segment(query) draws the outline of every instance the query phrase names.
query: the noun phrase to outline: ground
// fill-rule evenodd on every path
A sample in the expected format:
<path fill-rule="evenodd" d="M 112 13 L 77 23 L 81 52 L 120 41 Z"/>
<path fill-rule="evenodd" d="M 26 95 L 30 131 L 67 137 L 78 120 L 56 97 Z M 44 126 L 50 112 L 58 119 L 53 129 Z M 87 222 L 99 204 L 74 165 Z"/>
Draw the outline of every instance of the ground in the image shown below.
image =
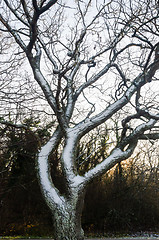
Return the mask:
<path fill-rule="evenodd" d="M 150 240 L 159 239 L 159 235 L 158 237 L 139 237 L 135 238 L 137 237 L 129 238 L 125 237 L 121 238 L 87 238 L 84 240 L 123 240 L 121 239 L 126 240 Z M 0 237 L 0 239 L 14 240 L 17 238 L 6 238 Z M 53 238 L 52 238 L 48 239 L 50 238 L 45 239 L 39 238 L 38 240 L 53 240 Z M 28 240 L 32 240 L 36 240 L 38 239 L 33 238 L 35 239 L 28 238 Z M 24 239 L 19 239 L 18 237 L 18 240 L 24 240 Z M 26 240 L 27 240 L 26 237 L 25 240 Z"/>

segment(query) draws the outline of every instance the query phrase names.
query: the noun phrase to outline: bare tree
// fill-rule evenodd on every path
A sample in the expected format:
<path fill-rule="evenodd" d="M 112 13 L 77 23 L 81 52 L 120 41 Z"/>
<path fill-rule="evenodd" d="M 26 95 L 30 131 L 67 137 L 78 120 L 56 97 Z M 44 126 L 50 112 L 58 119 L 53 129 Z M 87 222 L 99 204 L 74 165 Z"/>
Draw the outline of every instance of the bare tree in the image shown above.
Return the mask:
<path fill-rule="evenodd" d="M 117 163 L 130 157 L 137 145 L 139 139 L 159 139 L 156 126 L 159 119 L 158 94 L 157 90 L 158 84 L 157 71 L 159 67 L 159 44 L 158 40 L 159 30 L 158 4 L 155 0 L 143 1 L 132 0 L 102 1 L 89 0 L 85 1 L 78 1 L 50 0 L 2 0 L 0 10 L 1 32 L 2 45 L 6 43 L 6 39 L 12 43 L 7 52 L 9 59 L 6 78 L 10 77 L 11 86 L 14 87 L 14 79 L 8 69 L 13 69 L 15 62 L 17 70 L 19 61 L 22 61 L 19 71 L 21 77 L 17 78 L 18 82 L 27 83 L 22 70 L 30 71 L 31 67 L 35 81 L 41 89 L 41 93 L 37 99 L 45 99 L 48 105 L 48 112 L 56 121 L 56 127 L 51 138 L 39 151 L 37 161 L 38 178 L 44 198 L 53 215 L 56 239 L 83 239 L 84 235 L 81 226 L 81 218 L 84 196 L 87 185 L 95 178 L 103 174 Z M 81 138 L 107 121 L 107 125 L 112 133 L 111 128 L 116 127 L 112 119 L 118 115 L 122 121 L 118 129 L 118 140 L 107 157 L 94 167 L 87 171 L 81 176 L 78 171 L 76 149 Z M 65 191 L 61 190 L 51 177 L 49 160 L 52 153 L 58 149 L 58 171 L 60 171 Z M 11 124 L 8 119 L 3 118 L 0 123 Z M 3 54 L 5 63 L 5 54 Z"/>

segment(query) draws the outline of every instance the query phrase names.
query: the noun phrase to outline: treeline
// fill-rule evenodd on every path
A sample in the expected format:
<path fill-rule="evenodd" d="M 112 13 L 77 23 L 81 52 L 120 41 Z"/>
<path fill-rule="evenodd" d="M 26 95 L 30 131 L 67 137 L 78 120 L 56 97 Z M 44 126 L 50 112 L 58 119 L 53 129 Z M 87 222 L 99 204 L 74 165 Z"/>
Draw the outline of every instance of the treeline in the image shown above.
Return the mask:
<path fill-rule="evenodd" d="M 158 182 L 159 176 L 157 164 L 153 165 L 147 159 L 141 160 L 140 153 L 134 158 L 118 164 L 115 167 L 100 178 L 94 180 L 89 186 L 86 194 L 82 220 L 84 229 L 87 234 L 103 235 L 109 233 L 121 233 L 141 231 L 159 231 L 159 193 Z M 0 159 L 0 235 L 25 235 L 48 236 L 53 235 L 52 218 L 50 212 L 45 203 L 42 197 L 36 177 L 35 164 L 36 154 L 40 145 L 44 143 L 46 139 L 50 137 L 50 130 L 51 124 L 44 128 L 40 127 L 36 128 L 34 123 L 32 131 L 25 129 L 16 129 L 11 126 L 4 127 L 0 129 L 1 138 Z M 108 139 L 107 132 L 102 132 L 104 133 L 92 142 L 93 134 L 87 144 L 83 141 L 78 148 L 77 157 L 77 162 L 79 170 L 82 174 L 100 161 L 107 155 L 108 149 L 105 144 Z M 54 167 L 58 168 L 58 150 L 50 159 L 52 162 L 52 173 L 54 173 Z M 63 183 L 60 182 L 60 169 L 58 175 L 53 177 L 57 184 L 62 186 Z"/>
<path fill-rule="evenodd" d="M 83 223 L 87 230 L 87 232 L 92 232 L 97 234 L 114 233 L 132 233 L 146 231 L 153 231 L 155 232 L 159 230 L 159 192 L 158 183 L 159 175 L 157 171 L 155 171 L 151 174 L 147 174 L 147 171 L 139 169 L 137 174 L 133 160 L 128 162 L 125 164 L 119 164 L 114 168 L 113 173 L 111 172 L 107 174 L 101 178 L 93 182 L 88 189 L 86 196 L 84 213 L 83 218 Z"/>

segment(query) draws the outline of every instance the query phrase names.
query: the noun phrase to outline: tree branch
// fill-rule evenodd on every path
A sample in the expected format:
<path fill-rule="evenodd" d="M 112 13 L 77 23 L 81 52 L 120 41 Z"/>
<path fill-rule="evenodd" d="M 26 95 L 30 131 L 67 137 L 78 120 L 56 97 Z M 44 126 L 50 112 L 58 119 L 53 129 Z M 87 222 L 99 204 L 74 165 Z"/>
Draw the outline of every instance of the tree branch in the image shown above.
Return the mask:
<path fill-rule="evenodd" d="M 108 119 L 115 113 L 129 102 L 130 99 L 136 91 L 136 89 L 140 87 L 145 84 L 145 79 L 143 75 L 138 75 L 140 76 L 136 77 L 131 85 L 126 91 L 120 99 L 119 99 L 104 110 L 98 114 L 89 119 L 87 119 L 76 125 L 74 128 L 78 130 L 79 128 L 80 136 L 82 136 L 89 131 L 98 126 L 102 123 L 106 121 Z"/>
<path fill-rule="evenodd" d="M 40 11 L 40 14 L 44 13 L 46 11 L 58 1 L 56 0 L 50 0 L 45 6 L 41 7 L 39 11 Z"/>
<path fill-rule="evenodd" d="M 46 199 L 49 206 L 52 210 L 54 209 L 59 205 L 62 207 L 64 205 L 65 201 L 64 197 L 61 196 L 58 189 L 54 186 L 50 173 L 49 160 L 49 156 L 52 151 L 56 148 L 61 138 L 61 131 L 58 127 L 54 133 L 51 139 L 43 146 L 39 152 L 37 161 L 38 177 L 40 182 L 41 188 L 42 191 Z"/>
<path fill-rule="evenodd" d="M 38 39 L 47 56 L 50 61 L 53 65 L 54 67 L 54 72 L 55 74 L 59 73 L 58 67 L 56 61 L 52 58 L 51 54 L 48 49 L 47 49 L 45 44 L 42 39 L 38 36 Z"/>
<path fill-rule="evenodd" d="M 135 138 L 137 140 L 141 137 L 139 136 L 143 136 L 144 132 L 153 128 L 157 121 L 158 120 L 152 119 L 149 120 L 149 121 L 140 125 L 134 129 L 130 135 L 122 139 L 120 143 L 118 144 L 121 149 L 124 149 L 125 148 L 127 144 L 131 144 L 132 140 L 133 142 Z"/>
<path fill-rule="evenodd" d="M 152 119 L 146 123 L 144 123 L 140 125 L 133 131 L 129 137 L 125 138 L 122 142 L 118 144 L 107 158 L 96 166 L 96 167 L 88 171 L 84 176 L 84 183 L 87 182 L 91 181 L 94 177 L 97 177 L 101 175 L 105 172 L 112 168 L 115 164 L 128 158 L 131 156 L 137 144 L 138 140 L 143 134 L 145 131 L 152 128 L 156 122 L 156 120 Z M 126 150 L 125 148 L 126 146 Z"/>
<path fill-rule="evenodd" d="M 119 148 L 115 148 L 107 158 L 103 161 L 97 165 L 96 166 L 96 167 L 88 171 L 84 176 L 84 184 L 88 183 L 89 182 L 96 177 L 100 176 L 106 172 L 114 166 L 119 162 L 126 159 L 131 156 L 136 146 L 136 142 L 129 145 L 129 146 L 126 151 L 123 151 Z"/>
<path fill-rule="evenodd" d="M 0 118 L 0 124 L 12 127 L 16 128 L 20 128 L 28 130 L 30 128 L 26 125 L 22 124 L 15 124 L 9 121 L 1 120 Z"/>
<path fill-rule="evenodd" d="M 159 140 L 159 133 L 150 133 L 148 134 L 144 134 L 139 136 L 139 139 L 142 140 Z"/>
<path fill-rule="evenodd" d="M 23 8 L 25 14 L 29 24 L 30 24 L 31 18 L 31 17 L 27 8 L 27 6 L 25 0 L 20 0 L 22 4 Z"/>
<path fill-rule="evenodd" d="M 91 78 L 86 82 L 81 85 L 76 92 L 74 96 L 75 101 L 76 100 L 83 90 L 94 83 L 99 79 L 106 73 L 107 73 L 111 66 L 111 63 L 108 64 L 97 74 L 93 77 Z"/>
<path fill-rule="evenodd" d="M 18 20 L 28 27 L 29 25 L 28 26 L 27 22 L 24 21 L 18 14 L 15 9 L 13 9 L 9 2 L 7 1 L 9 0 L 4 0 L 7 6 L 15 16 Z"/>
<path fill-rule="evenodd" d="M 27 49 L 25 44 L 22 40 L 21 38 L 17 32 L 17 31 L 12 28 L 11 27 L 7 21 L 2 17 L 2 14 L 0 14 L 0 20 L 5 27 L 6 27 L 9 32 L 14 38 L 15 40 L 18 44 L 24 51 L 25 52 L 26 52 L 26 48 Z"/>

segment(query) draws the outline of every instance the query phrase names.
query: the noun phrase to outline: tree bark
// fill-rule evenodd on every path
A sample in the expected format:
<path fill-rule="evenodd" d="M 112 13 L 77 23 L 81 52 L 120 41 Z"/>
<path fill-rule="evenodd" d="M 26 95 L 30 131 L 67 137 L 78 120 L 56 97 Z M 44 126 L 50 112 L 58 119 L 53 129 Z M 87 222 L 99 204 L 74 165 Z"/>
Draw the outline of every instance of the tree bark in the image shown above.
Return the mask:
<path fill-rule="evenodd" d="M 54 229 L 55 239 L 58 240 L 82 240 L 84 239 L 84 235 L 83 231 L 81 227 L 81 224 L 78 217 L 77 217 L 75 212 L 70 210 L 70 212 L 57 213 L 56 211 L 55 216 L 53 219 L 54 221 Z"/>
<path fill-rule="evenodd" d="M 81 221 L 82 211 L 84 203 L 84 194 L 81 194 L 79 198 L 74 197 L 69 201 L 68 201 L 62 209 L 56 208 L 53 212 L 53 217 L 55 240 L 84 240 L 84 232 L 81 225 Z"/>

